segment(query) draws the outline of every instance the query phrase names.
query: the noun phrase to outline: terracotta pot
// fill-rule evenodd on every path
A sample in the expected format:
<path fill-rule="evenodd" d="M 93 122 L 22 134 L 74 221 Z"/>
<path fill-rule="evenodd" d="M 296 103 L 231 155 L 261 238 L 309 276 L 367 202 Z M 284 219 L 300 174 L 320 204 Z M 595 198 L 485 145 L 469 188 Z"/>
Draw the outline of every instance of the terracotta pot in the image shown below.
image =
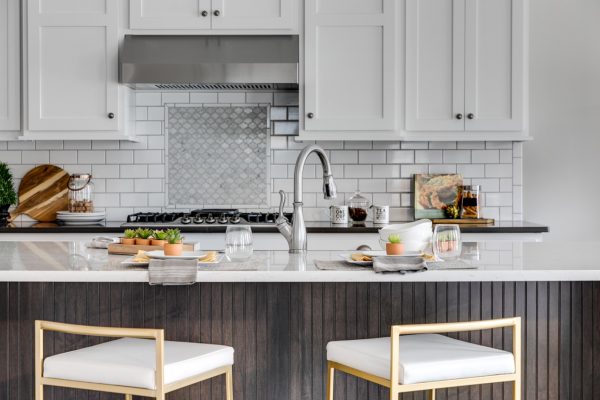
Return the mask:
<path fill-rule="evenodd" d="M 146 239 L 136 238 L 135 240 L 135 244 L 138 245 L 150 245 L 150 239 Z"/>
<path fill-rule="evenodd" d="M 183 250 L 183 244 L 181 243 L 173 244 L 165 243 L 164 246 L 164 255 L 167 256 L 179 256 L 182 254 Z"/>
<path fill-rule="evenodd" d="M 389 255 L 402 255 L 404 251 L 404 244 L 402 243 L 392 243 L 388 242 L 387 244 L 386 242 L 386 254 Z"/>
<path fill-rule="evenodd" d="M 125 237 L 121 238 L 121 244 L 126 245 L 134 245 L 136 243 L 136 239 L 134 238 L 123 238 Z"/>
<path fill-rule="evenodd" d="M 163 247 L 166 243 L 166 240 L 154 239 L 151 240 L 151 245 L 155 246 L 159 246 Z"/>

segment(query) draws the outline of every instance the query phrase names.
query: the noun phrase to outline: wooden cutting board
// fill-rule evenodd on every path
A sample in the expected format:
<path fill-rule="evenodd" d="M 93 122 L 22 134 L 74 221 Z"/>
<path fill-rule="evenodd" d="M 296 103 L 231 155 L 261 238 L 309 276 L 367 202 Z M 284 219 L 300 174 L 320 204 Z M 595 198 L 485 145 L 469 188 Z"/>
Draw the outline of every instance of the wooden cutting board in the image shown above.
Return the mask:
<path fill-rule="evenodd" d="M 23 177 L 19 186 L 18 195 L 19 203 L 17 207 L 11 214 L 12 221 L 18 216 L 23 214 L 42 222 L 50 222 L 56 220 L 56 211 L 67 210 L 68 204 L 68 188 L 69 174 L 59 167 L 48 164 L 35 167 Z"/>
<path fill-rule="evenodd" d="M 496 220 L 492 219 L 480 218 L 478 219 L 433 219 L 432 222 L 434 224 L 448 224 L 471 225 L 475 224 L 480 225 L 487 225 L 494 224 Z"/>

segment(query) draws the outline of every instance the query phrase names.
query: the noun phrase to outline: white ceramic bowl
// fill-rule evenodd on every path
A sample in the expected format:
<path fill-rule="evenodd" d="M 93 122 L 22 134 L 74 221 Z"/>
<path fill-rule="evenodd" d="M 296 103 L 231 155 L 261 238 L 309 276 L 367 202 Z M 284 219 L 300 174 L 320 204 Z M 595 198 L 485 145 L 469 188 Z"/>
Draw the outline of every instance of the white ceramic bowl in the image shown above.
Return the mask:
<path fill-rule="evenodd" d="M 388 237 L 393 234 L 398 234 L 405 246 L 405 251 L 421 251 L 427 247 L 430 244 L 432 236 L 432 221 L 425 219 L 403 224 L 396 224 L 387 226 L 379 230 L 381 248 L 385 250 L 385 244 L 388 240 Z"/>

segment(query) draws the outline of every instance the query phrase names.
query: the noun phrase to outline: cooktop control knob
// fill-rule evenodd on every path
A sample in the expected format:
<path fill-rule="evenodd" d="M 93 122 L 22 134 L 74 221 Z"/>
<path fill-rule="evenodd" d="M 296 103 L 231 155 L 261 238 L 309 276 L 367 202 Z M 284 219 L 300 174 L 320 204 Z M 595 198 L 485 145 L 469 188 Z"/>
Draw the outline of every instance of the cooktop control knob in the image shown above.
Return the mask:
<path fill-rule="evenodd" d="M 213 216 L 212 214 L 208 214 L 208 215 L 205 221 L 208 224 L 212 224 L 216 222 L 216 220 Z"/>
<path fill-rule="evenodd" d="M 190 224 L 192 221 L 191 217 L 188 215 L 184 215 L 183 217 L 182 215 L 181 222 L 183 224 Z"/>
<path fill-rule="evenodd" d="M 226 215 L 225 214 L 221 214 L 218 219 L 217 222 L 220 224 L 226 224 L 228 223 L 228 219 Z"/>
<path fill-rule="evenodd" d="M 237 214 L 231 217 L 229 221 L 232 224 L 239 224 L 241 220 L 239 215 Z"/>
<path fill-rule="evenodd" d="M 195 216 L 193 219 L 193 223 L 196 224 L 202 224 L 206 221 L 205 220 L 202 216 Z"/>

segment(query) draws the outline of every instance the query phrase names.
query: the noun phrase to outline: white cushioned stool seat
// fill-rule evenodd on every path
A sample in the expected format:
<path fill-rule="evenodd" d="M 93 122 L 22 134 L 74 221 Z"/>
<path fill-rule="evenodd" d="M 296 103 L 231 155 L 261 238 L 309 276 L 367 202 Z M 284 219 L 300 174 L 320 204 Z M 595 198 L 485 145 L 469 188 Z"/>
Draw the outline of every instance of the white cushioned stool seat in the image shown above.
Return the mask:
<path fill-rule="evenodd" d="M 400 335 L 399 342 L 400 365 L 399 370 L 399 383 L 408 384 L 502 374 L 511 374 L 515 372 L 515 361 L 512 353 L 466 342 L 435 334 Z M 327 359 L 385 379 L 390 379 L 391 340 L 389 336 L 380 338 L 328 342 L 327 347 Z"/>
<path fill-rule="evenodd" d="M 43 377 L 150 389 L 155 389 L 155 340 L 124 338 L 49 357 L 44 360 L 43 371 Z M 164 383 L 168 384 L 221 367 L 233 365 L 234 348 L 226 346 L 209 344 L 164 341 Z"/>

